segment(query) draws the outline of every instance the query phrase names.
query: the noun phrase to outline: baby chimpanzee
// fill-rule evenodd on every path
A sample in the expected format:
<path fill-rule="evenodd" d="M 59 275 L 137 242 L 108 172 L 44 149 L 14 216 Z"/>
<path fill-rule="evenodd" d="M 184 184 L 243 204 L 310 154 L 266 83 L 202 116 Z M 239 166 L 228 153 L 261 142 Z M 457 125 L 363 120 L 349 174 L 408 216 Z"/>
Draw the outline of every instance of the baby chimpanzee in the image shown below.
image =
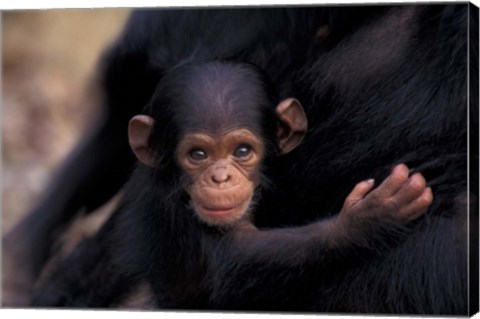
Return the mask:
<path fill-rule="evenodd" d="M 144 115 L 135 116 L 129 124 L 129 142 L 140 163 L 125 189 L 125 198 L 119 209 L 95 237 L 82 243 L 73 254 L 60 264 L 33 303 L 38 306 L 107 306 L 115 302 L 133 286 L 142 281 L 150 283 L 158 308 L 212 309 L 216 308 L 261 309 L 264 296 L 276 301 L 278 306 L 270 310 L 283 310 L 282 301 L 288 299 L 290 310 L 312 310 L 317 300 L 311 301 L 309 296 L 299 296 L 305 287 L 314 285 L 321 289 L 321 281 L 338 267 L 347 267 L 350 261 L 379 253 L 387 244 L 404 236 L 407 224 L 424 213 L 432 201 L 432 193 L 419 173 L 409 177 L 408 168 L 402 164 L 395 167 L 389 177 L 373 190 L 374 180 L 359 182 L 345 200 L 343 208 L 335 217 L 299 227 L 271 229 L 258 229 L 251 223 L 256 207 L 262 206 L 261 195 L 268 185 L 268 168 L 278 155 L 290 152 L 300 144 L 307 131 L 307 118 L 300 103 L 294 97 L 279 101 L 275 91 L 261 71 L 252 65 L 232 62 L 209 61 L 183 64 L 168 72 L 162 79 Z M 259 295 L 234 295 L 235 287 L 224 288 L 225 278 L 242 267 L 253 267 L 255 275 L 233 285 L 255 285 Z M 284 290 L 276 289 L 279 280 Z"/>

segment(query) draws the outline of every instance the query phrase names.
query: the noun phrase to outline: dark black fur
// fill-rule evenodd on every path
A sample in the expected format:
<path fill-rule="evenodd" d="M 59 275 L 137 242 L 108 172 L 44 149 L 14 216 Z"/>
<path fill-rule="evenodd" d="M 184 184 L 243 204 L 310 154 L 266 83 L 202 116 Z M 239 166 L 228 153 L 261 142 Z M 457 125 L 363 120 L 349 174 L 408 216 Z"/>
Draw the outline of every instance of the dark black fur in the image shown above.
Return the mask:
<path fill-rule="evenodd" d="M 274 181 L 276 191 L 256 212 L 256 225 L 273 227 L 302 224 L 336 212 L 354 183 L 370 176 L 383 177 L 395 163 L 405 162 L 421 171 L 432 186 L 435 198 L 427 216 L 403 245 L 379 258 L 369 258 L 354 264 L 339 265 L 337 273 L 326 278 L 311 270 L 313 288 L 296 287 L 285 273 L 280 272 L 265 276 L 243 265 L 232 264 L 233 273 L 214 290 L 217 306 L 244 309 L 264 308 L 278 309 L 277 297 L 255 288 L 265 284 L 281 292 L 295 304 L 299 299 L 316 300 L 316 311 L 396 313 L 468 314 L 478 306 L 478 290 L 471 290 L 471 304 L 468 299 L 467 245 L 469 231 L 478 232 L 478 185 L 474 183 L 467 189 L 467 37 L 473 49 L 478 46 L 478 34 L 468 34 L 468 16 L 478 22 L 478 10 L 467 4 L 419 6 L 307 8 L 240 10 L 139 11 L 133 15 L 123 35 L 104 57 L 102 74 L 105 93 L 106 116 L 90 139 L 80 146 L 54 182 L 49 194 L 39 207 L 16 231 L 27 229 L 26 247 L 35 242 L 35 250 L 26 253 L 38 272 L 46 257 L 51 241 L 50 234 L 68 219 L 69 213 L 82 206 L 94 208 L 111 196 L 127 178 L 133 159 L 126 142 L 125 128 L 129 119 L 148 101 L 156 84 L 166 69 L 185 58 L 229 58 L 252 62 L 267 71 L 283 97 L 296 96 L 304 103 L 311 129 L 304 143 L 293 153 L 278 161 Z M 478 127 L 478 86 L 472 85 L 472 97 L 470 127 Z M 317 29 L 327 23 L 330 33 L 322 40 L 313 38 Z M 478 142 L 472 149 L 471 162 L 478 162 Z M 470 61 L 478 61 L 478 50 L 470 49 Z M 478 176 L 478 168 L 474 165 L 469 168 L 473 176 Z M 471 71 L 471 82 L 479 81 L 476 73 Z M 470 265 L 474 271 L 479 265 L 471 259 Z M 478 141 L 478 130 L 471 138 Z M 472 251 L 479 251 L 473 240 Z M 466 223 L 470 206 L 470 224 Z M 68 172 L 68 180 L 60 177 Z"/>
<path fill-rule="evenodd" d="M 255 271 L 263 277 L 286 277 L 281 282 L 282 288 L 299 297 L 293 298 L 282 291 L 276 292 L 277 281 L 255 287 L 254 295 L 263 297 L 264 290 L 279 304 L 274 308 L 269 304 L 252 303 L 249 295 L 235 295 L 237 305 L 246 304 L 246 309 L 289 310 L 312 310 L 318 303 L 299 291 L 322 285 L 318 278 L 331 276 L 339 265 L 353 263 L 383 252 L 392 244 L 398 244 L 406 235 L 410 219 L 401 217 L 398 211 L 374 210 L 373 206 L 383 204 L 378 200 L 372 200 L 370 206 L 340 219 L 333 217 L 304 226 L 273 229 L 259 231 L 245 226 L 245 221 L 251 226 L 249 214 L 244 215 L 240 228 L 236 222 L 222 226 L 208 225 L 197 216 L 191 207 L 186 187 L 191 181 L 177 163 L 177 147 L 183 136 L 191 131 L 217 134 L 233 127 L 248 129 L 264 142 L 265 158 L 257 169 L 266 172 L 279 154 L 275 132 L 279 123 L 275 111 L 278 98 L 263 73 L 252 65 L 222 61 L 201 61 L 181 65 L 168 72 L 161 80 L 145 112 L 156 120 L 148 142 L 157 155 L 155 167 L 138 167 L 125 187 L 125 198 L 117 212 L 95 238 L 86 242 L 51 273 L 47 283 L 39 287 L 33 306 L 110 306 L 143 281 L 152 286 L 157 307 L 172 309 L 182 308 L 193 309 L 231 308 L 232 302 L 223 300 L 228 293 L 223 286 L 235 272 L 245 272 L 240 267 Z M 256 205 L 262 206 L 261 194 L 272 190 L 265 187 L 266 174 L 262 174 L 256 192 Z M 128 286 L 119 289 L 120 281 L 128 282 Z M 88 274 L 87 278 L 76 273 L 79 269 Z M 103 251 L 108 257 L 102 256 L 98 246 L 107 248 Z M 101 260 L 96 266 L 92 260 Z M 107 278 L 101 287 L 97 284 Z M 256 277 L 248 275 L 245 280 Z M 81 284 L 75 282 L 81 277 Z M 236 305 L 234 309 L 244 308 Z"/>

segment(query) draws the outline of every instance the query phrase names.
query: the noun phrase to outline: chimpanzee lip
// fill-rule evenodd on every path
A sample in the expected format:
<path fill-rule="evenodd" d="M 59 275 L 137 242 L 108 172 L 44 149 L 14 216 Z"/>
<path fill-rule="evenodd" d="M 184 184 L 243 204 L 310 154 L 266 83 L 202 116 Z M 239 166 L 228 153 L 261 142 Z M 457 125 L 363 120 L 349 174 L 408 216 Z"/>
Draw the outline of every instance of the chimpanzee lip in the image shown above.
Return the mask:
<path fill-rule="evenodd" d="M 222 207 L 204 207 L 206 206 L 202 207 L 202 208 L 207 215 L 214 216 L 218 216 L 218 217 L 229 214 L 235 207 L 236 206 Z"/>

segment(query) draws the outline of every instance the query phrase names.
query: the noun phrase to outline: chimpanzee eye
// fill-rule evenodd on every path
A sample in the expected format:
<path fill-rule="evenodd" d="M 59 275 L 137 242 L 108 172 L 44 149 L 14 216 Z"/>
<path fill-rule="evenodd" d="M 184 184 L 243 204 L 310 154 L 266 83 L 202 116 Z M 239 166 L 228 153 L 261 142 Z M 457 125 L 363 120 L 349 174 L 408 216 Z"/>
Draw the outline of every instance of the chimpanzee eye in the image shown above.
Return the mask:
<path fill-rule="evenodd" d="M 197 148 L 192 150 L 188 153 L 189 157 L 195 161 L 200 161 L 205 160 L 208 156 L 206 152 L 201 149 Z"/>
<path fill-rule="evenodd" d="M 240 159 L 248 157 L 252 152 L 253 150 L 251 146 L 244 144 L 243 144 L 236 148 L 236 149 L 233 154 L 235 158 L 240 158 Z"/>

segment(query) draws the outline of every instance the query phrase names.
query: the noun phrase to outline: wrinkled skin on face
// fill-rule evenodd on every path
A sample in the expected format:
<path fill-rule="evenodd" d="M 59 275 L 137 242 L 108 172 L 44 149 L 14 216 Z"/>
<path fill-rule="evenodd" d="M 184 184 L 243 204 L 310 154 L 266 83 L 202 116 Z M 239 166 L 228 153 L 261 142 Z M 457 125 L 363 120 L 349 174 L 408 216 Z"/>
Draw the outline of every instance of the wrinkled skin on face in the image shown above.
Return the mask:
<path fill-rule="evenodd" d="M 255 189 L 259 182 L 259 170 L 264 154 L 264 146 L 261 140 L 247 129 L 236 129 L 217 136 L 204 133 L 189 133 L 182 140 L 177 151 L 177 159 L 180 167 L 190 178 L 191 182 L 186 188 L 187 193 L 191 196 L 193 208 L 200 218 L 208 224 L 217 226 L 230 225 L 248 215 Z"/>

